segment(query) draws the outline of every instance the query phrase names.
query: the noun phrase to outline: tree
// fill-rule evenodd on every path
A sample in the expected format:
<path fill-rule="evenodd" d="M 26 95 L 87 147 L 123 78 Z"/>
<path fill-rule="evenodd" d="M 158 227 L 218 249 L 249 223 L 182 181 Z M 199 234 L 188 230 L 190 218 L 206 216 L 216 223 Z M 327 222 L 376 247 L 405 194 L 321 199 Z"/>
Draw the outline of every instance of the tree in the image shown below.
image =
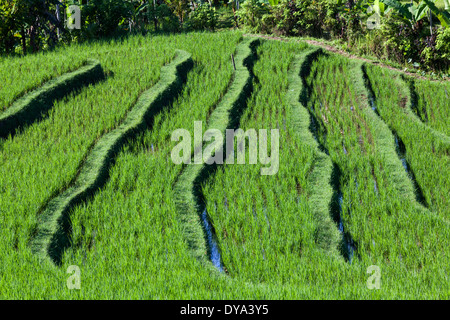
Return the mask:
<path fill-rule="evenodd" d="M 19 36 L 17 34 L 20 30 L 23 40 L 24 40 L 24 32 L 23 28 L 27 21 L 26 16 L 27 9 L 26 5 L 26 1 L 20 0 L 4 0 L 0 2 L 0 17 L 1 21 L 0 28 L 0 49 L 7 53 L 11 53 L 13 50 Z M 23 49 L 25 53 L 26 47 L 25 43 L 23 41 Z"/>
<path fill-rule="evenodd" d="M 40 44 L 42 38 L 47 40 L 47 45 L 53 46 L 57 40 L 56 29 L 64 30 L 62 23 L 56 16 L 56 6 L 62 3 L 56 0 L 0 0 L 0 10 L 2 18 L 2 22 L 0 26 L 0 49 L 7 53 L 12 53 L 19 40 L 24 54 L 27 52 L 27 42 L 34 53 L 38 51 Z"/>
<path fill-rule="evenodd" d="M 184 18 L 189 8 L 189 1 L 187 0 L 166 0 L 166 2 L 174 14 L 178 17 L 180 25 L 180 28 L 184 20 Z"/>

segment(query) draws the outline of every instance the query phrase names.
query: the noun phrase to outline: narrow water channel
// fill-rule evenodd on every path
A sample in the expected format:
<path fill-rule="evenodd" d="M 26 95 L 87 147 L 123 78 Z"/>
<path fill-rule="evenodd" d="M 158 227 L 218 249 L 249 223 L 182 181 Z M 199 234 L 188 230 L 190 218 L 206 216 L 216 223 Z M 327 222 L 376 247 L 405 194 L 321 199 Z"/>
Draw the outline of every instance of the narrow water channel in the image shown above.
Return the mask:
<path fill-rule="evenodd" d="M 411 176 L 409 168 L 406 160 L 405 149 L 404 145 L 400 138 L 398 137 L 397 133 L 393 132 L 396 146 L 396 150 L 399 157 L 402 163 L 402 164 L 408 175 L 409 176 Z"/>
<path fill-rule="evenodd" d="M 406 148 L 403 142 L 395 131 L 390 128 L 395 140 L 396 152 L 408 176 L 411 180 L 415 189 L 416 200 L 424 206 L 427 207 L 427 204 L 422 190 L 418 184 L 414 174 L 409 165 L 406 159 Z M 366 72 L 364 68 L 363 70 L 365 83 L 368 92 L 368 96 L 370 104 L 373 110 L 382 121 L 384 121 L 383 117 L 379 114 L 375 98 L 375 94 L 372 87 Z M 413 93 L 411 98 L 412 108 L 416 107 L 418 103 L 418 98 L 414 87 L 410 87 Z M 375 191 L 378 196 L 378 188 L 375 180 Z"/>
<path fill-rule="evenodd" d="M 210 259 L 213 264 L 220 272 L 224 271 L 222 266 L 221 257 L 218 244 L 214 234 L 213 233 L 211 224 L 208 218 L 207 211 L 205 208 L 201 216 L 203 224 L 204 227 L 206 232 L 208 244 L 208 246 L 210 250 Z"/>
<path fill-rule="evenodd" d="M 373 111 L 379 116 L 380 116 L 379 112 L 378 112 L 376 104 L 373 96 L 371 94 L 369 97 L 369 102 Z"/>
<path fill-rule="evenodd" d="M 309 129 L 310 131 L 313 135 L 314 139 L 318 142 L 319 146 L 319 150 L 320 150 L 329 156 L 329 152 L 327 148 L 321 143 L 318 137 L 318 126 L 319 126 L 314 114 L 314 109 L 310 107 L 308 110 L 309 110 L 310 118 L 310 124 Z M 326 139 L 326 133 L 323 133 L 324 139 L 325 141 Z"/>
<path fill-rule="evenodd" d="M 346 253 L 347 258 L 350 264 L 352 263 L 353 258 L 356 247 L 352 238 L 350 234 L 347 232 L 345 230 L 342 218 L 342 212 L 343 196 L 341 191 L 338 192 L 339 215 L 339 230 L 342 236 L 343 243 L 345 248 L 347 252 Z"/>
<path fill-rule="evenodd" d="M 344 144 L 342 144 L 344 154 L 347 155 L 348 153 L 346 149 Z"/>

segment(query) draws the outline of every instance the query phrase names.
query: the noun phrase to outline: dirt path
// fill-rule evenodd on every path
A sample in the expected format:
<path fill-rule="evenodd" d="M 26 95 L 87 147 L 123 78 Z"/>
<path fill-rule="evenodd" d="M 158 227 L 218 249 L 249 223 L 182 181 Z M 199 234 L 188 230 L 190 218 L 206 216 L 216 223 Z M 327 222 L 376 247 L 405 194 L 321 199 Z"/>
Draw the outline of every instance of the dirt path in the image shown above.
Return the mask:
<path fill-rule="evenodd" d="M 397 71 L 415 78 L 428 80 L 431 81 L 450 81 L 448 80 L 440 80 L 430 79 L 426 77 L 400 69 L 375 61 L 357 56 L 349 53 L 337 48 L 330 45 L 325 44 L 319 41 L 303 39 L 299 39 L 295 41 L 301 42 L 305 42 L 311 45 L 318 46 L 324 49 L 351 59 L 355 59 L 364 61 L 371 64 L 380 66 L 388 69 Z M 279 37 L 266 35 L 248 34 L 244 34 L 244 36 L 251 37 L 258 37 L 270 40 L 284 41 L 288 41 L 292 39 L 289 39 Z"/>

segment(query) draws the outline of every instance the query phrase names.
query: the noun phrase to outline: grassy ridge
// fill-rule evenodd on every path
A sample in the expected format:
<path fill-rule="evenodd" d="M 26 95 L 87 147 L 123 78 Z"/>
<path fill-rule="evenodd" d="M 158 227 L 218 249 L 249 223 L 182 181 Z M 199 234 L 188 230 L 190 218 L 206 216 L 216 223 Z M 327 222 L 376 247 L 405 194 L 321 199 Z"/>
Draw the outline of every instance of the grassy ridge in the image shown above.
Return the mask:
<path fill-rule="evenodd" d="M 84 86 L 95 83 L 105 77 L 101 66 L 99 62 L 94 60 L 89 60 L 86 65 L 75 71 L 63 75 L 46 83 L 41 87 L 25 95 L 19 99 L 10 107 L 0 114 L 0 137 L 6 137 L 10 134 L 13 134 L 19 127 L 23 127 L 32 123 L 48 111 L 53 104 L 53 101 L 60 99 L 69 94 L 78 90 Z"/>
<path fill-rule="evenodd" d="M 450 137 L 450 108 L 448 107 L 450 96 L 450 83 L 446 82 L 432 82 L 420 79 L 414 79 L 416 80 L 409 79 L 411 85 L 410 87 L 415 97 L 411 102 L 416 102 L 413 106 L 413 110 L 422 121 L 437 130 Z"/>
<path fill-rule="evenodd" d="M 14 101 L 43 85 L 47 82 L 65 73 L 72 72 L 86 64 L 87 59 L 82 55 L 69 53 L 67 48 L 59 48 L 50 52 L 42 52 L 21 57 L 0 58 L 0 92 L 0 112 L 4 111 L 12 105 Z M 83 47 L 74 45 L 74 49 L 80 52 Z"/>
<path fill-rule="evenodd" d="M 175 61 L 161 69 L 160 80 L 153 87 L 142 94 L 136 104 L 119 127 L 106 134 L 96 143 L 87 157 L 73 185 L 49 202 L 48 206 L 39 217 L 38 233 L 32 244 L 33 250 L 44 258 L 51 258 L 55 264 L 61 264 L 61 256 L 64 249 L 69 246 L 69 237 L 68 233 L 70 229 L 69 219 L 66 214 L 76 203 L 80 203 L 97 190 L 104 184 L 108 176 L 109 168 L 118 152 L 126 141 L 153 124 L 153 117 L 165 107 L 175 96 L 179 92 L 189 70 L 192 66 L 192 60 L 189 54 L 183 51 L 177 51 Z"/>
<path fill-rule="evenodd" d="M 210 269 L 211 265 L 207 262 L 207 258 L 204 253 L 208 251 L 205 240 L 205 234 L 201 225 L 200 216 L 204 209 L 199 189 L 201 183 L 211 172 L 214 166 L 203 164 L 188 164 L 178 180 L 175 186 L 176 207 L 185 228 L 184 232 L 189 246 L 192 248 L 194 256 L 201 261 Z M 255 58 L 253 51 L 255 47 L 260 41 L 257 39 L 247 39 L 237 46 L 235 59 L 236 70 L 231 84 L 226 94 L 215 108 L 209 119 L 207 129 L 217 129 L 225 135 L 225 129 L 234 128 L 239 118 L 236 116 L 245 105 L 246 98 L 252 89 L 250 69 Z M 217 150 L 221 150 L 224 145 L 223 140 Z"/>
<path fill-rule="evenodd" d="M 385 123 L 379 119 L 369 105 L 363 82 L 362 72 L 359 65 L 334 55 L 322 57 L 312 65 L 312 71 L 307 80 L 313 91 L 309 104 L 319 122 L 322 134 L 320 138 L 329 151 L 331 157 L 341 169 L 341 186 L 343 195 L 342 208 L 342 216 L 344 227 L 350 231 L 356 245 L 355 257 L 364 265 L 374 264 L 379 266 L 399 283 L 417 273 L 427 276 L 427 280 L 434 284 L 439 283 L 442 273 L 449 258 L 447 252 L 446 245 L 449 228 L 446 222 L 423 209 L 416 201 L 413 187 L 395 151 L 394 137 Z M 433 269 L 441 271 L 429 271 Z"/>
<path fill-rule="evenodd" d="M 339 251 L 342 246 L 341 237 L 330 213 L 334 191 L 330 183 L 332 178 L 333 164 L 330 158 L 327 154 L 320 150 L 320 145 L 314 138 L 313 134 L 310 130 L 312 120 L 307 109 L 300 102 L 300 97 L 306 95 L 306 89 L 303 84 L 303 80 L 300 74 L 304 75 L 308 73 L 311 62 L 323 51 L 320 49 L 314 49 L 309 53 L 305 53 L 295 58 L 289 70 L 289 80 L 290 84 L 288 89 L 287 98 L 292 106 L 292 113 L 288 115 L 291 119 L 291 123 L 296 130 L 297 134 L 296 138 L 304 143 L 311 145 L 311 147 L 316 149 L 314 157 L 314 166 L 309 177 L 311 186 L 313 186 L 309 200 L 314 216 L 320 221 L 317 233 L 318 241 L 318 245 L 335 255 L 339 255 Z"/>
<path fill-rule="evenodd" d="M 449 206 L 450 200 L 448 189 L 450 182 L 449 172 L 450 168 L 450 138 L 423 123 L 419 119 L 412 111 L 412 96 L 409 86 L 403 81 L 398 73 L 373 66 L 367 66 L 366 71 L 370 85 L 373 89 L 377 109 L 383 119 L 398 136 L 400 148 L 404 149 L 406 165 L 416 181 L 425 199 L 424 204 L 432 211 L 443 218 L 448 220 L 450 216 Z M 387 92 L 384 88 L 393 88 L 393 92 Z"/>

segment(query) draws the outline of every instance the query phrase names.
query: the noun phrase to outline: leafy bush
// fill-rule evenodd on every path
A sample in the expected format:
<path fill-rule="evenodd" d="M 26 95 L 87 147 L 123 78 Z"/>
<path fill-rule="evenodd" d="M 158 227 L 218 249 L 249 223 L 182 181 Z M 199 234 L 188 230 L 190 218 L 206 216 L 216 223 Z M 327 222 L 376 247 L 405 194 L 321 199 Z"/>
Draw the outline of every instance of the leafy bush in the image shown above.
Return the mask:
<path fill-rule="evenodd" d="M 218 19 L 218 15 L 216 12 L 215 8 L 211 7 L 206 3 L 201 3 L 196 9 L 192 11 L 186 24 L 186 28 L 192 30 L 210 30 L 214 31 L 217 27 Z"/>
<path fill-rule="evenodd" d="M 385 57 L 403 63 L 410 61 L 411 62 L 419 63 L 421 54 L 426 45 L 426 40 L 429 35 L 429 29 L 424 20 L 416 21 L 414 25 L 412 25 L 397 15 L 390 13 L 383 17 L 381 27 L 379 31 L 384 41 L 383 45 L 385 49 Z"/>
<path fill-rule="evenodd" d="M 271 10 L 270 11 L 270 6 L 266 5 L 262 0 L 246 0 L 241 6 L 238 12 L 240 22 L 248 32 L 257 33 L 261 32 L 263 28 L 262 24 L 263 20 L 263 16 L 270 14 Z"/>
<path fill-rule="evenodd" d="M 445 59 L 449 64 L 450 60 L 450 28 L 440 28 L 438 32 L 436 43 L 436 48 L 439 53 L 440 51 L 440 58 Z"/>
<path fill-rule="evenodd" d="M 392 14 L 389 14 L 383 17 L 381 27 L 379 31 L 384 39 L 385 51 L 385 55 L 392 57 L 399 62 L 417 57 L 418 53 L 417 51 L 419 46 L 418 39 L 418 28 L 414 29 L 410 28 L 404 20 L 396 15 Z"/>
<path fill-rule="evenodd" d="M 156 19 L 157 23 L 156 28 L 157 31 L 159 27 L 163 32 L 179 32 L 181 29 L 180 23 L 178 17 L 174 13 L 169 7 L 169 6 L 164 3 L 155 6 L 151 5 L 148 8 L 148 17 L 149 21 Z"/>
<path fill-rule="evenodd" d="M 182 24 L 185 22 L 185 18 L 186 16 L 189 11 L 189 7 L 192 2 L 189 0 L 164 0 L 168 7 L 172 12 L 178 19 L 179 24 L 179 28 L 181 28 Z"/>
<path fill-rule="evenodd" d="M 324 37 L 333 36 L 346 37 L 347 24 L 358 16 L 355 8 L 348 12 L 344 11 L 342 6 L 338 2 L 331 0 L 282 0 L 278 5 L 270 6 L 265 5 L 261 1 L 253 0 L 247 0 L 240 12 L 241 22 L 249 29 L 254 32 L 272 33 L 290 36 L 307 36 Z M 359 26 L 359 23 L 355 25 Z"/>
<path fill-rule="evenodd" d="M 283 35 L 293 36 L 300 34 L 299 22 L 299 18 L 301 15 L 301 9 L 297 7 L 295 0 L 282 0 L 279 4 L 274 10 L 275 21 L 277 21 L 276 28 L 276 33 Z"/>
<path fill-rule="evenodd" d="M 88 4 L 81 7 L 81 13 L 84 23 L 83 31 L 87 32 L 87 37 L 94 37 L 109 36 L 118 30 L 117 27 L 127 22 L 131 17 L 134 10 L 131 2 L 119 0 L 91 0 Z"/>
<path fill-rule="evenodd" d="M 409 12 L 408 5 L 399 4 L 398 8 L 394 6 L 389 12 L 382 9 L 381 29 L 370 29 L 365 26 L 366 19 L 370 16 L 369 7 L 375 1 L 351 0 L 291 0 L 271 1 L 271 5 L 266 4 L 261 0 L 247 0 L 238 12 L 241 23 L 247 31 L 258 33 L 265 33 L 289 36 L 308 36 L 324 38 L 336 38 L 347 41 L 346 46 L 359 54 L 366 54 L 392 60 L 399 63 L 413 63 L 416 67 L 421 65 L 434 70 L 449 68 L 450 48 L 450 28 L 444 29 L 446 16 L 443 12 L 431 5 L 430 10 L 434 13 L 434 22 L 440 21 L 443 26 L 436 25 L 432 28 L 434 34 L 430 34 L 430 26 L 424 5 L 413 6 Z"/>
<path fill-rule="evenodd" d="M 432 67 L 436 69 L 442 69 L 446 71 L 450 72 L 450 28 L 438 28 L 433 37 L 428 38 L 429 41 L 424 49 L 421 54 L 421 57 L 425 65 Z"/>
<path fill-rule="evenodd" d="M 385 39 L 381 32 L 378 30 L 370 30 L 365 34 L 364 38 L 363 43 L 359 49 L 361 55 L 367 54 L 368 55 L 374 56 L 380 59 L 385 58 L 386 56 Z"/>

